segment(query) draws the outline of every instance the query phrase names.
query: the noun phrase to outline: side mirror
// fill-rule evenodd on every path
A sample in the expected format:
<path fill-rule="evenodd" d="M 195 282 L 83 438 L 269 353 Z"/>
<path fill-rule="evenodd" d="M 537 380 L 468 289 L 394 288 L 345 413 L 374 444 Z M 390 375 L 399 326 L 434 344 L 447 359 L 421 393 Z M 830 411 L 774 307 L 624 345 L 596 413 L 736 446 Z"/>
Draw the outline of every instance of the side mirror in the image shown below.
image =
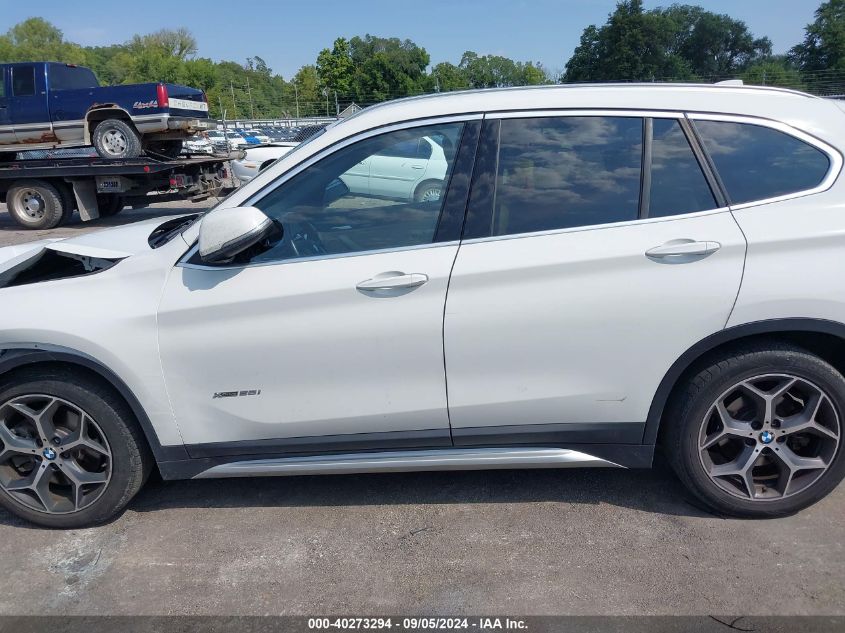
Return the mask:
<path fill-rule="evenodd" d="M 268 237 L 273 232 L 274 222 L 259 209 L 254 207 L 236 207 L 211 210 L 202 220 L 199 229 L 199 253 L 202 260 L 207 263 L 224 263 L 232 260 L 235 256 Z"/>

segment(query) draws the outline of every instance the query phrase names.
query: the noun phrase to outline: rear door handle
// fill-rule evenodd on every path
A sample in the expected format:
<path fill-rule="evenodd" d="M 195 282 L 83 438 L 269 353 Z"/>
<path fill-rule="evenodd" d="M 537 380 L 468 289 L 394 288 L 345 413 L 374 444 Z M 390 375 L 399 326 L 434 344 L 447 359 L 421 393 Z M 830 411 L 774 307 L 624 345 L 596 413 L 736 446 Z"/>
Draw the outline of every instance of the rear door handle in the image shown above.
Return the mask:
<path fill-rule="evenodd" d="M 712 241 L 696 241 L 688 239 L 680 239 L 670 241 L 646 251 L 645 255 L 650 258 L 660 260 L 665 260 L 690 261 L 708 256 L 720 249 L 722 245 L 718 242 Z"/>
<path fill-rule="evenodd" d="M 388 271 L 377 275 L 370 279 L 361 282 L 355 287 L 359 290 L 369 292 L 398 290 L 415 288 L 425 284 L 428 280 L 428 276 L 421 273 L 412 273 L 408 274 L 398 271 Z"/>

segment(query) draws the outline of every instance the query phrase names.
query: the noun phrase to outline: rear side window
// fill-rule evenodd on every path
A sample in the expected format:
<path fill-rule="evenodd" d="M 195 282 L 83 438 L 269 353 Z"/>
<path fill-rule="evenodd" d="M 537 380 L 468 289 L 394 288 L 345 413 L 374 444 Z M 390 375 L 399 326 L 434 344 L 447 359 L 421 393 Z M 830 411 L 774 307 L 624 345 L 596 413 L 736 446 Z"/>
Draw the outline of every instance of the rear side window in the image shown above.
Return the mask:
<path fill-rule="evenodd" d="M 717 204 L 704 175 L 679 122 L 673 119 L 653 119 L 651 182 L 649 200 L 648 217 L 661 217 L 695 212 L 716 208 Z"/>
<path fill-rule="evenodd" d="M 634 117 L 597 117 L 557 117 L 502 120 L 501 125 L 492 235 L 502 235 L 568 228 L 638 219 L 643 139 L 643 119 Z"/>
<path fill-rule="evenodd" d="M 50 68 L 50 84 L 51 90 L 84 89 L 98 87 L 98 82 L 92 71 L 87 68 L 66 65 L 64 64 L 52 64 Z"/>
<path fill-rule="evenodd" d="M 704 144 L 712 159 L 733 204 L 745 203 L 813 189 L 823 181 L 830 167 L 830 160 L 824 152 L 799 139 L 778 130 L 754 124 L 698 120 L 695 124 Z"/>
<path fill-rule="evenodd" d="M 35 93 L 35 68 L 31 67 L 12 67 L 12 84 L 13 96 L 33 96 Z"/>

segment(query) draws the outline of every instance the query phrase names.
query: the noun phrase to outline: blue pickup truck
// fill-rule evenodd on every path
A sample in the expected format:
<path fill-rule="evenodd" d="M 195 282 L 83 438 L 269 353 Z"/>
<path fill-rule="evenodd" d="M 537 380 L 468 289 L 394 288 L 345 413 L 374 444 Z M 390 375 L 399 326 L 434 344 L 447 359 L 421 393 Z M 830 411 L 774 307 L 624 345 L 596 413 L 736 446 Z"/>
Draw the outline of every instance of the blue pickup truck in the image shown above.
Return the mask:
<path fill-rule="evenodd" d="M 91 69 L 68 64 L 50 62 L 0 63 L 0 161 L 14 159 L 16 152 L 33 149 L 46 149 L 92 145 L 101 157 L 109 159 L 133 158 L 145 153 L 153 157 L 172 158 L 178 156 L 184 138 L 200 131 L 215 128 L 215 122 L 208 118 L 208 106 L 206 96 L 201 90 L 169 83 L 152 83 L 101 87 Z"/>

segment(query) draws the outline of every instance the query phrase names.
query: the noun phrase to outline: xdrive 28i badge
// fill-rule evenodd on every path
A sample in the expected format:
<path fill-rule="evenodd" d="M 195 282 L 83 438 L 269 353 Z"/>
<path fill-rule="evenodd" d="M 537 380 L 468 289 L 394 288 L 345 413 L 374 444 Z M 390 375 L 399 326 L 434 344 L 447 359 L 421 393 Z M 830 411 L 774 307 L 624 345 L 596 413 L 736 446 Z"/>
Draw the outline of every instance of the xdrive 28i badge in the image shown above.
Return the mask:
<path fill-rule="evenodd" d="M 257 396 L 261 394 L 261 389 L 253 389 L 251 390 L 230 391 L 216 392 L 213 395 L 213 399 L 224 398 L 228 398 L 250 396 Z"/>

